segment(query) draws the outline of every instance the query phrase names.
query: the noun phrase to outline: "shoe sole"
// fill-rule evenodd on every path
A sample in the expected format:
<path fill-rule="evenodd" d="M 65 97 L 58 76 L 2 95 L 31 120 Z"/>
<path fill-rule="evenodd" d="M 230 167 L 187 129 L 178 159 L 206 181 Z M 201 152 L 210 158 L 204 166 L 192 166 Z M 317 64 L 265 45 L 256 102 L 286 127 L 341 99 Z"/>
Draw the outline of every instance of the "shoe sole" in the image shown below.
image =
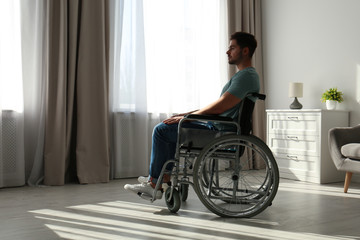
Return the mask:
<path fill-rule="evenodd" d="M 146 199 L 152 198 L 152 194 L 153 194 L 152 192 L 150 196 L 150 194 L 145 192 L 141 192 L 135 189 L 133 189 L 127 186 L 129 185 L 127 183 L 123 188 L 127 190 L 135 193 L 141 197 L 145 199 Z M 156 192 L 155 197 L 157 199 L 161 199 L 163 194 L 161 191 L 162 190 L 157 190 L 157 194 Z M 145 195 L 147 197 L 142 197 L 141 195 Z"/>

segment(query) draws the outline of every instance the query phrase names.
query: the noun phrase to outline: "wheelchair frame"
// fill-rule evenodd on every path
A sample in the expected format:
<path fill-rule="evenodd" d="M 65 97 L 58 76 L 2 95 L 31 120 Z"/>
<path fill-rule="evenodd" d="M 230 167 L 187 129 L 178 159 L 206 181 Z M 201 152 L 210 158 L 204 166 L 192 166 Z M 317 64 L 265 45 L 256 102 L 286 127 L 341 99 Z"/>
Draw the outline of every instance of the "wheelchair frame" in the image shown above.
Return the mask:
<path fill-rule="evenodd" d="M 252 114 L 255 103 L 248 98 L 252 96 L 265 101 L 266 95 L 255 93 L 251 93 L 240 103 L 238 121 L 226 117 L 197 115 L 190 114 L 186 116 L 179 122 L 178 131 L 178 137 L 175 158 L 165 163 L 158 179 L 162 179 L 169 164 L 174 164 L 171 173 L 171 185 L 165 189 L 165 200 L 169 211 L 175 213 L 180 209 L 181 201 L 186 201 L 188 194 L 188 185 L 192 186 L 202 203 L 211 211 L 219 216 L 226 217 L 251 217 L 257 215 L 271 205 L 277 192 L 279 181 L 278 167 L 271 151 L 261 139 L 251 135 Z M 231 132 L 213 131 L 222 135 L 205 144 L 202 148 L 193 148 L 190 142 L 187 146 L 181 142 L 182 138 L 183 124 L 187 121 L 200 121 L 234 125 L 237 131 Z M 162 181 L 158 181 L 150 201 L 155 201 L 155 193 L 162 186 Z M 257 161 L 262 165 L 257 168 L 251 165 Z M 187 172 L 193 168 L 193 175 Z M 182 167 L 182 177 L 179 176 Z M 194 181 L 189 181 L 192 176 Z M 180 165 L 183 158 L 183 166 Z"/>

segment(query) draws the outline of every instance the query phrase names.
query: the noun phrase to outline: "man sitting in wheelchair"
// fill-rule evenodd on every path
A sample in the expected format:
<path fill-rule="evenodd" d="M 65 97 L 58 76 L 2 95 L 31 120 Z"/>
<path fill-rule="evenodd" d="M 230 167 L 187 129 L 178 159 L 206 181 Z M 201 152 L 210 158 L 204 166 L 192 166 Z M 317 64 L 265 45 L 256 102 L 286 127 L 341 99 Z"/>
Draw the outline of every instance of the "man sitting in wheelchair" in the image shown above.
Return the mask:
<path fill-rule="evenodd" d="M 153 196 L 154 189 L 166 161 L 174 158 L 178 136 L 178 125 L 180 121 L 186 114 L 211 115 L 217 115 L 237 119 L 240 102 L 250 93 L 258 93 L 260 88 L 259 77 L 255 69 L 252 65 L 252 57 L 257 46 L 257 42 L 254 36 L 248 33 L 242 32 L 236 32 L 231 35 L 229 48 L 226 53 L 228 56 L 228 63 L 236 65 L 239 70 L 223 88 L 219 99 L 205 107 L 201 109 L 182 114 L 175 115 L 165 120 L 154 128 L 152 138 L 152 147 L 149 177 L 138 177 L 139 184 L 126 184 L 124 188 L 134 192 L 139 195 L 144 194 L 149 196 Z M 189 128 L 217 130 L 218 126 L 211 124 L 196 122 L 186 122 Z M 163 194 L 162 189 L 159 189 L 154 196 L 157 199 L 161 199 Z M 170 180 L 170 176 L 165 174 L 161 181 L 167 184 Z M 167 167 L 170 172 L 172 166 L 170 163 Z M 256 98 L 252 99 L 251 100 L 256 101 Z"/>

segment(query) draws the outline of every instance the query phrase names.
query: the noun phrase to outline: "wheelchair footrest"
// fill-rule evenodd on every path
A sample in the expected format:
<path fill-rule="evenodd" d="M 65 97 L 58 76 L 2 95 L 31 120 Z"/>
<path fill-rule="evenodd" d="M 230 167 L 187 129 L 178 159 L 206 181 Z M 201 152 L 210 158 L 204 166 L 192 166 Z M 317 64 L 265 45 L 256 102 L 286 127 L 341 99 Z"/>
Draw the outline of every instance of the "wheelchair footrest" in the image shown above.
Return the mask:
<path fill-rule="evenodd" d="M 140 193 L 139 191 L 138 195 L 142 198 L 144 199 L 152 202 L 153 200 L 152 196 L 148 194 L 144 193 Z"/>

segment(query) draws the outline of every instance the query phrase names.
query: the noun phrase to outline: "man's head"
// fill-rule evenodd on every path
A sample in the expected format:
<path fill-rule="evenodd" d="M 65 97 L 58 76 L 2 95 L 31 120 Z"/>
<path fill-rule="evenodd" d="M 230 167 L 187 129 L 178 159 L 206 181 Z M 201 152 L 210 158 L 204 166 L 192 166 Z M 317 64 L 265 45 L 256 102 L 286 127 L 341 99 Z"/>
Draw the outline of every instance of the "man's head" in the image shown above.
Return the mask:
<path fill-rule="evenodd" d="M 244 32 L 235 32 L 235 33 L 231 35 L 230 42 L 229 51 L 228 49 L 227 53 L 229 60 L 229 64 L 238 64 L 243 61 L 246 60 L 251 60 L 257 46 L 257 42 L 254 36 L 248 33 Z"/>

